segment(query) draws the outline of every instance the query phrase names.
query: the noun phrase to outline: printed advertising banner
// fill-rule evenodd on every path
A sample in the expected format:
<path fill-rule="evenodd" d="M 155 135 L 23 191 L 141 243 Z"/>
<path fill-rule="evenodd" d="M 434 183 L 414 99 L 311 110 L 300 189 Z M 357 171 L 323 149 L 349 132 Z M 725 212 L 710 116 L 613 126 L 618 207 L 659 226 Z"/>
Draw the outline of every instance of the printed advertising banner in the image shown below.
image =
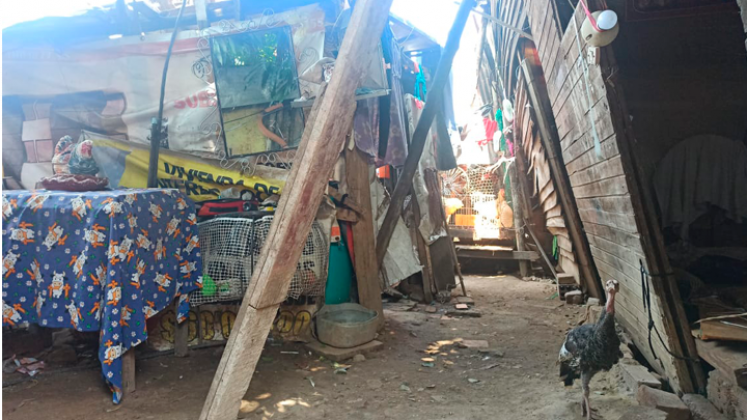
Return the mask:
<path fill-rule="evenodd" d="M 162 150 L 159 156 L 158 171 L 159 188 L 177 188 L 194 201 L 202 201 L 218 198 L 222 191 L 231 188 L 246 189 L 258 195 L 261 199 L 273 194 L 280 194 L 288 175 L 288 170 L 259 165 L 254 165 L 247 171 L 237 162 L 228 161 L 222 166 L 219 161 L 208 160 L 166 150 Z M 112 187 L 139 188 L 146 188 L 150 151 L 145 146 L 109 139 L 93 138 L 93 156 Z"/>

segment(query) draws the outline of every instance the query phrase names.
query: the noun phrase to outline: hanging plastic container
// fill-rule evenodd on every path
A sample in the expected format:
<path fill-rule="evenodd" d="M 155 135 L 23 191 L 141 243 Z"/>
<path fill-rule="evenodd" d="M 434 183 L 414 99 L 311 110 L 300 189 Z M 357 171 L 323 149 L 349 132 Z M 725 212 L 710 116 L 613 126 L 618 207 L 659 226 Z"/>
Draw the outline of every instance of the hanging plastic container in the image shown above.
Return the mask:
<path fill-rule="evenodd" d="M 351 260 L 343 237 L 342 241 L 330 245 L 328 277 L 325 292 L 325 305 L 331 305 L 350 302 L 351 285 L 354 272 Z"/>

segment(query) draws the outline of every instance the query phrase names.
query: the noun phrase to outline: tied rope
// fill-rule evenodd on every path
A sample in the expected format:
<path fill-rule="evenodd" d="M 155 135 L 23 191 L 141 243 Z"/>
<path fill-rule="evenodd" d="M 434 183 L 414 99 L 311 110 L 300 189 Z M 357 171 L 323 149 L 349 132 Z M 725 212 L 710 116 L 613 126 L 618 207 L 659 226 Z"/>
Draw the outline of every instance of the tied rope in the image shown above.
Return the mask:
<path fill-rule="evenodd" d="M 651 305 L 651 293 L 649 277 L 661 277 L 661 275 L 654 274 L 650 274 L 645 268 L 642 260 L 639 260 L 641 277 L 642 301 L 648 317 L 648 344 L 653 357 L 657 360 L 661 360 L 657 355 L 653 346 L 652 332 L 654 332 L 663 348 L 668 354 L 676 359 L 696 363 L 700 363 L 700 360 L 676 354 L 671 351 L 665 343 L 660 333 L 653 320 Z"/>

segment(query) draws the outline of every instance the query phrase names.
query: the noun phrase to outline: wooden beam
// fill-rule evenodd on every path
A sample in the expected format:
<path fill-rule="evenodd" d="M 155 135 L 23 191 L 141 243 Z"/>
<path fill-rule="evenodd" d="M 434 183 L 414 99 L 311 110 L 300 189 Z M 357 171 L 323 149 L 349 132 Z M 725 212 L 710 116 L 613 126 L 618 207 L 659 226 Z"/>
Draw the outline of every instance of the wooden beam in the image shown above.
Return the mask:
<path fill-rule="evenodd" d="M 515 251 L 511 249 L 498 246 L 484 246 L 458 245 L 455 247 L 457 255 L 464 257 L 503 260 L 525 260 L 534 261 L 539 259 L 540 257 L 538 253 L 534 251 Z"/>
<path fill-rule="evenodd" d="M 511 190 L 513 206 L 514 229 L 515 233 L 516 247 L 517 251 L 521 252 L 526 251 L 523 224 L 524 226 L 524 218 L 521 204 L 524 200 L 524 196 L 522 190 L 517 174 L 517 166 L 514 161 L 509 167 L 509 177 L 511 184 Z M 520 275 L 522 279 L 528 277 L 530 273 L 530 266 L 528 261 L 524 260 L 519 260 Z M 521 144 L 515 147 L 520 148 Z"/>
<path fill-rule="evenodd" d="M 431 303 L 433 300 L 433 288 L 436 284 L 433 272 L 433 266 L 430 252 L 430 248 L 420 232 L 419 227 L 421 223 L 421 211 L 419 203 L 415 197 L 416 194 L 413 188 L 412 195 L 415 198 L 411 201 L 414 225 L 410 228 L 417 251 L 420 262 L 423 267 L 421 271 L 423 294 L 426 303 Z"/>
<path fill-rule="evenodd" d="M 374 56 L 382 32 L 387 20 L 392 0 L 359 0 L 356 4 L 337 59 L 334 75 L 325 91 L 315 102 L 309 122 L 306 127 L 288 179 L 282 192 L 280 203 L 241 306 L 232 332 L 200 415 L 200 420 L 236 420 L 241 400 L 246 393 L 280 303 L 284 301 L 304 245 L 334 166 L 341 152 L 351 128 L 355 104 L 355 90 Z"/>
<path fill-rule="evenodd" d="M 386 215 L 378 234 L 376 247 L 377 261 L 381 267 L 397 222 L 401 215 L 402 209 L 406 196 L 410 193 L 413 177 L 416 171 L 425 146 L 427 136 L 436 113 L 442 105 L 444 89 L 448 81 L 454 56 L 459 48 L 460 39 L 471 10 L 475 4 L 475 0 L 463 0 L 458 11 L 453 25 L 450 31 L 437 69 L 422 113 L 419 119 L 413 135 L 405 164 L 392 195 Z"/>
<path fill-rule="evenodd" d="M 594 266 L 588 241 L 583 231 L 581 220 L 569 179 L 557 147 L 560 143 L 557 131 L 551 124 L 552 112 L 548 113 L 547 103 L 543 100 L 547 95 L 542 96 L 532 70 L 524 60 L 521 65 L 523 71 L 530 102 L 540 134 L 540 138 L 546 154 L 557 196 L 560 200 L 563 213 L 563 217 L 578 260 L 580 272 L 586 291 L 590 296 L 601 299 L 605 298 L 597 272 Z"/>
<path fill-rule="evenodd" d="M 355 200 L 358 207 L 358 221 L 352 225 L 355 262 L 354 261 L 358 290 L 359 304 L 380 314 L 380 321 L 383 326 L 382 301 L 381 297 L 382 289 L 378 275 L 379 271 L 375 254 L 375 239 L 374 222 L 372 212 L 370 185 L 371 180 L 369 166 L 361 151 L 354 146 L 353 150 L 347 149 L 345 153 L 345 165 L 347 185 L 347 193 Z"/>

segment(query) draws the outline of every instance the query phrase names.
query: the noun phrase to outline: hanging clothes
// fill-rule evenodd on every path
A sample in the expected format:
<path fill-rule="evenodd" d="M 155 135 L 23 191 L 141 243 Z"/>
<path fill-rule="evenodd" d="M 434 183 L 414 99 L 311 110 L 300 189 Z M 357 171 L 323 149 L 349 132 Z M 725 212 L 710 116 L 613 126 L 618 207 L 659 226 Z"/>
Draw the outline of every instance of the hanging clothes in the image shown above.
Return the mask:
<path fill-rule="evenodd" d="M 382 36 L 382 45 L 388 47 L 391 66 L 389 104 L 389 114 L 388 125 L 380 126 L 380 102 L 378 97 L 359 101 L 354 118 L 354 125 L 355 141 L 358 148 L 369 156 L 370 160 L 375 162 L 376 166 L 391 165 L 397 167 L 403 166 L 407 155 L 407 138 L 405 130 L 405 116 L 402 83 L 402 53 L 393 37 L 391 30 L 387 25 Z M 389 134 L 386 136 L 381 136 L 382 129 Z M 382 137 L 386 142 L 385 146 L 380 144 Z M 384 157 L 380 155 L 380 150 L 385 150 Z"/>
<path fill-rule="evenodd" d="M 654 174 L 653 181 L 662 219 L 662 227 L 677 226 L 682 240 L 687 240 L 690 224 L 707 212 L 709 205 L 717 206 L 725 211 L 728 218 L 740 223 L 747 215 L 747 148 L 742 142 L 715 135 L 699 135 L 683 141 L 673 147 L 659 163 Z"/>
<path fill-rule="evenodd" d="M 497 129 L 497 122 L 489 118 L 483 118 L 483 124 L 485 132 L 485 138 L 477 142 L 482 146 L 486 146 L 490 142 L 494 140 L 494 136 Z"/>

